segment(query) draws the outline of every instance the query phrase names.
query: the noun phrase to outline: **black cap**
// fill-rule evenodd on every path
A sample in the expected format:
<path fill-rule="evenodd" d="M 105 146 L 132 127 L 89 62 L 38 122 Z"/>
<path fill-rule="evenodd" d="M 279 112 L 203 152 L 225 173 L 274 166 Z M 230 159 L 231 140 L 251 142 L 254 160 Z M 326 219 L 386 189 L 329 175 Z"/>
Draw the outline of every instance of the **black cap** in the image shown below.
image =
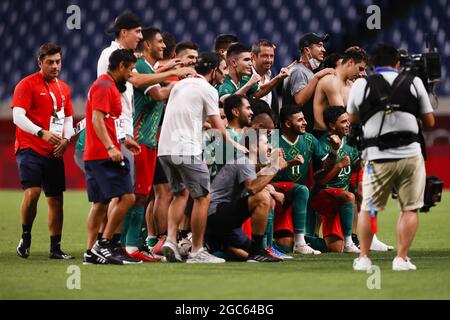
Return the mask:
<path fill-rule="evenodd" d="M 321 42 L 325 43 L 326 42 L 328 41 L 329 37 L 328 33 L 323 36 L 319 36 L 318 34 L 314 33 L 307 33 L 301 37 L 298 44 L 299 46 L 300 51 L 304 50 L 302 49 L 313 44 L 317 44 Z"/>
<path fill-rule="evenodd" d="M 114 25 L 106 30 L 107 35 L 108 34 L 113 34 L 121 30 L 121 29 L 125 29 L 127 30 L 137 28 L 141 26 L 141 22 L 139 18 L 134 14 L 133 13 L 128 11 L 122 14 L 115 19 L 114 24 Z"/>

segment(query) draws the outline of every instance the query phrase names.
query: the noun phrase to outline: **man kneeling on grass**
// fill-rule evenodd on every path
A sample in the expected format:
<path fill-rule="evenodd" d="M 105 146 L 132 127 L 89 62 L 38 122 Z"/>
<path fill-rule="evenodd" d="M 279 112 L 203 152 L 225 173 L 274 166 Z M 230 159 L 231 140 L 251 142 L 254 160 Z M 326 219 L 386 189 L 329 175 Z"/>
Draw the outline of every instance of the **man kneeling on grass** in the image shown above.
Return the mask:
<path fill-rule="evenodd" d="M 278 262 L 282 260 L 271 255 L 263 248 L 263 236 L 265 231 L 271 204 L 271 193 L 277 192 L 268 185 L 277 172 L 289 166 L 281 150 L 273 150 L 271 158 L 267 157 L 269 145 L 265 130 L 250 130 L 242 139 L 241 144 L 249 140 L 248 146 L 249 152 L 248 156 L 239 153 L 236 159 L 230 159 L 219 172 L 212 184 L 212 198 L 208 214 L 206 240 L 209 247 L 212 252 L 233 247 L 248 255 L 247 262 Z M 240 227 L 251 216 L 252 228 L 252 241 L 247 238 Z M 270 164 L 263 168 L 256 174 L 258 168 L 270 162 Z"/>

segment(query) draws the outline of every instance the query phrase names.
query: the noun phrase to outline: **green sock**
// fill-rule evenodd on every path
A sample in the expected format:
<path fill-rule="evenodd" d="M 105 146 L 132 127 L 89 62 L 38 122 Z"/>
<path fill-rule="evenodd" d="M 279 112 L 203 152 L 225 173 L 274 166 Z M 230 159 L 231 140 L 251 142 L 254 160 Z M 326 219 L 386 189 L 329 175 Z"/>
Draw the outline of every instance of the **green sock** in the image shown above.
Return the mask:
<path fill-rule="evenodd" d="M 128 211 L 127 215 L 131 216 L 130 217 L 129 224 L 126 237 L 126 241 L 125 246 L 130 246 L 139 247 L 142 241 L 141 236 L 142 235 L 141 230 L 142 222 L 144 218 L 145 212 L 145 208 L 141 207 L 134 207 Z"/>
<path fill-rule="evenodd" d="M 127 232 L 129 227 L 130 221 L 130 210 L 125 216 L 123 220 L 122 227 L 121 237 L 121 241 L 122 245 L 125 245 L 127 240 L 126 238 L 127 236 Z"/>
<path fill-rule="evenodd" d="M 307 187 L 303 185 L 298 185 L 298 184 L 293 187 L 292 214 L 293 223 L 294 229 L 294 233 L 305 233 L 306 222 L 307 206 L 309 195 L 309 191 Z"/>
<path fill-rule="evenodd" d="M 310 244 L 308 245 L 313 249 L 321 251 L 323 254 L 323 252 L 327 252 L 329 251 L 326 244 L 325 240 L 321 238 L 310 236 L 305 236 L 305 241 Z"/>
<path fill-rule="evenodd" d="M 273 226 L 274 212 L 272 209 L 268 214 L 268 219 L 265 232 L 263 238 L 263 242 L 264 248 L 267 248 L 268 246 L 272 246 L 273 238 Z"/>
<path fill-rule="evenodd" d="M 340 206 L 340 218 L 342 230 L 345 237 L 351 236 L 352 234 L 352 230 L 354 214 L 354 204 L 350 202 L 351 203 L 345 203 L 341 205 Z"/>
<path fill-rule="evenodd" d="M 307 210 L 306 221 L 305 234 L 311 236 L 315 236 L 315 229 L 317 216 L 315 211 L 311 208 L 310 203 L 310 201 L 308 201 Z"/>
<path fill-rule="evenodd" d="M 292 247 L 287 246 L 280 244 L 276 242 L 274 242 L 273 245 L 277 250 L 281 252 L 286 254 L 288 253 L 292 253 Z"/>

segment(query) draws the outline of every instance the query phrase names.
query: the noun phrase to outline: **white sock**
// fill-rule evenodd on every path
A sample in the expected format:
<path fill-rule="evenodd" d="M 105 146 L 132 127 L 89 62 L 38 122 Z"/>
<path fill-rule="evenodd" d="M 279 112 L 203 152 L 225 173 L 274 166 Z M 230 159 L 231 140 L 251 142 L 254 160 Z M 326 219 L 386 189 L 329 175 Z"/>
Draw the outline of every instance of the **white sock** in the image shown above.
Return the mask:
<path fill-rule="evenodd" d="M 127 252 L 127 253 L 131 254 L 138 250 L 138 247 L 132 246 L 126 246 L 125 248 Z"/>
<path fill-rule="evenodd" d="M 352 245 L 353 244 L 352 237 L 350 236 L 345 236 L 345 240 L 344 240 L 345 242 L 345 246 L 348 247 Z"/>
<path fill-rule="evenodd" d="M 294 235 L 295 238 L 294 239 L 296 244 L 303 246 L 307 244 L 306 243 L 304 236 L 304 233 L 298 233 Z"/>
<path fill-rule="evenodd" d="M 377 238 L 376 234 L 373 234 L 372 243 L 374 242 L 378 242 L 379 240 Z"/>

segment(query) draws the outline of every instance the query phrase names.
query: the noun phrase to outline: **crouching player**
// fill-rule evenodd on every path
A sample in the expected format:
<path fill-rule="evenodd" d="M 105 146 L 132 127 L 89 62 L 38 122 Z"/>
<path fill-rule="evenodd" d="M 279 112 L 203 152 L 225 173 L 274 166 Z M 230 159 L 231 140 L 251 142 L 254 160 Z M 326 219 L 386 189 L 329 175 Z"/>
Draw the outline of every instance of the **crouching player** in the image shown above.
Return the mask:
<path fill-rule="evenodd" d="M 207 244 L 211 251 L 221 250 L 232 247 L 237 248 L 240 253 L 248 256 L 247 262 L 278 262 L 282 260 L 271 255 L 264 249 L 263 238 L 271 205 L 273 189 L 267 186 L 279 170 L 285 169 L 288 165 L 281 150 L 275 150 L 269 165 L 260 170 L 257 175 L 256 168 L 269 161 L 266 156 L 269 148 L 267 136 L 262 130 L 250 130 L 242 139 L 250 138 L 252 133 L 256 133 L 249 145 L 249 157 L 243 155 L 226 163 L 215 178 L 212 185 L 212 199 L 208 214 L 208 218 L 206 238 Z M 251 241 L 242 233 L 240 227 L 251 216 L 252 228 L 252 237 Z"/>
<path fill-rule="evenodd" d="M 311 207 L 319 213 L 322 219 L 322 229 L 323 237 L 330 252 L 360 253 L 359 250 L 352 240 L 352 230 L 355 206 L 355 195 L 349 191 L 349 185 L 352 172 L 352 166 L 358 159 L 358 153 L 356 148 L 349 146 L 346 142 L 346 138 L 349 132 L 349 117 L 343 106 L 331 106 L 324 111 L 323 116 L 325 122 L 328 128 L 329 135 L 338 136 L 340 141 L 340 146 L 337 152 L 336 162 L 330 171 L 326 172 L 322 171 L 317 172 L 315 176 L 317 182 L 312 193 Z M 326 134 L 319 141 L 325 151 L 329 152 L 333 152 Z"/>

